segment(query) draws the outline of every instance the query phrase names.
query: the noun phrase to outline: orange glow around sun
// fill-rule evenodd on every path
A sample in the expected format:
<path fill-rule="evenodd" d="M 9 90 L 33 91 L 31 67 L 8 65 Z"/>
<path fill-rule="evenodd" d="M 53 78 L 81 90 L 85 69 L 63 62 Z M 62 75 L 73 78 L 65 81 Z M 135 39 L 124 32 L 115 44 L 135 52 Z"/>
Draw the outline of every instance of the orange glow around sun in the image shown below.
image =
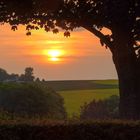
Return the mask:
<path fill-rule="evenodd" d="M 11 29 L 9 25 L 4 25 L 0 30 L 1 39 L 0 52 L 1 50 L 0 60 L 3 60 L 2 57 L 4 58 L 7 53 L 9 60 L 15 60 L 15 61 L 19 60 L 25 61 L 27 58 L 28 62 L 42 65 L 46 66 L 49 62 L 50 67 L 53 64 L 59 64 L 65 66 L 65 64 L 71 64 L 76 63 L 85 59 L 86 58 L 89 60 L 90 57 L 95 56 L 103 56 L 106 50 L 100 47 L 99 48 L 100 44 L 98 38 L 96 38 L 89 32 L 81 28 L 80 30 L 75 31 L 71 33 L 71 37 L 69 38 L 65 38 L 62 31 L 61 30 L 59 34 L 54 34 L 51 32 L 46 33 L 43 29 L 37 30 L 39 31 L 33 30 L 32 32 L 32 36 L 29 37 L 24 34 L 25 28 L 24 30 L 24 26 L 20 26 L 20 30 L 16 31 L 18 32 L 13 32 L 9 29 Z M 109 34 L 108 33 L 105 29 L 105 34 Z"/>

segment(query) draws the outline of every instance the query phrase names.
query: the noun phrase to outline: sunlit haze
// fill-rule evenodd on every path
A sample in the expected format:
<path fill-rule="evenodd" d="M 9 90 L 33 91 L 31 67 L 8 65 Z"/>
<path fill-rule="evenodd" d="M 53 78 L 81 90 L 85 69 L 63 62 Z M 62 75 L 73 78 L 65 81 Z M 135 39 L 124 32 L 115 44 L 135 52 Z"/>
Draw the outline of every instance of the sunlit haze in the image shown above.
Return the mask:
<path fill-rule="evenodd" d="M 59 34 L 47 33 L 43 30 L 33 31 L 31 36 L 25 36 L 26 32 L 24 27 L 20 26 L 18 31 L 14 32 L 10 30 L 10 26 L 6 25 L 2 25 L 0 28 L 0 67 L 7 70 L 7 72 L 12 73 L 18 73 L 20 74 L 24 72 L 24 68 L 30 66 L 34 68 L 34 73 L 36 77 L 43 78 L 47 80 L 69 80 L 76 79 L 74 80 L 87 79 L 115 79 L 117 78 L 115 69 L 112 61 L 112 57 L 110 51 L 101 46 L 98 38 L 88 31 L 81 28 L 71 33 L 71 37 L 69 38 L 64 37 L 61 30 Z"/>

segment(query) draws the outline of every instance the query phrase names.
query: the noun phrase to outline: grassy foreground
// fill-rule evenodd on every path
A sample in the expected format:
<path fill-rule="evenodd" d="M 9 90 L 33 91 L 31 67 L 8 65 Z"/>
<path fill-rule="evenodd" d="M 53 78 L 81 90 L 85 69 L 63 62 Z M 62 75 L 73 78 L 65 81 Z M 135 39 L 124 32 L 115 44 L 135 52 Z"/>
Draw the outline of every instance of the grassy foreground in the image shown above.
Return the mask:
<path fill-rule="evenodd" d="M 36 124 L 34 121 L 34 124 L 26 123 L 25 124 L 19 123 L 15 123 L 1 124 L 0 127 L 0 140 L 140 140 L 140 123 L 138 122 L 121 122 L 117 121 L 119 122 L 86 122 L 88 123 L 83 122 L 69 123 L 65 123 L 45 124 L 46 123 L 40 124 Z"/>

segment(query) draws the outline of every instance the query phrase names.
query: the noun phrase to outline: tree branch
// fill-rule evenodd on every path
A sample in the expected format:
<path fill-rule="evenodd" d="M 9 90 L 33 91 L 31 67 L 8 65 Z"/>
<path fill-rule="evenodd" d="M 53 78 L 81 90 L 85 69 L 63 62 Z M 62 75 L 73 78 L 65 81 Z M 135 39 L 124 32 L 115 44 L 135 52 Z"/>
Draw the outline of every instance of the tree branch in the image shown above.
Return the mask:
<path fill-rule="evenodd" d="M 91 26 L 84 25 L 81 27 L 83 27 L 92 33 L 96 36 L 101 39 L 102 42 L 106 44 L 106 46 L 110 48 L 111 52 L 113 48 L 113 45 L 109 38 L 99 31 L 93 27 Z"/>

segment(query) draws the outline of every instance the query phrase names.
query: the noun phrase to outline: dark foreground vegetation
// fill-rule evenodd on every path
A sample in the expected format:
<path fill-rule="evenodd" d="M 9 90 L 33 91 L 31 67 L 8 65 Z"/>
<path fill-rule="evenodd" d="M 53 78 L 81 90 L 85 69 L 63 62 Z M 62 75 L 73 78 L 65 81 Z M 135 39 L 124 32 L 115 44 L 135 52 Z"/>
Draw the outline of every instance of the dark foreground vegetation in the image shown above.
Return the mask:
<path fill-rule="evenodd" d="M 95 119 L 93 120 L 100 119 L 118 119 L 119 117 L 119 113 L 118 109 L 119 105 L 119 97 L 116 95 L 112 95 L 111 97 L 103 100 L 99 100 L 99 101 L 94 100 L 91 102 L 87 104 L 86 102 L 82 107 L 81 105 L 80 118 L 82 120 L 88 120 Z"/>
<path fill-rule="evenodd" d="M 40 83 L 0 83 L 0 119 L 6 120 L 18 118 L 27 118 L 25 119 L 34 118 L 41 118 L 39 119 L 46 118 L 61 119 L 65 119 L 66 115 L 65 109 L 63 105 L 64 105 L 64 102 L 62 97 L 52 89 L 45 85 Z"/>
<path fill-rule="evenodd" d="M 140 140 L 140 122 L 136 123 L 130 122 L 131 123 L 113 122 L 102 122 L 76 123 L 66 123 L 46 124 L 35 124 L 35 121 L 33 125 L 28 123 L 24 124 L 18 124 L 12 123 L 14 124 L 8 125 L 11 123 L 5 124 L 1 124 L 0 127 L 0 140 Z"/>

